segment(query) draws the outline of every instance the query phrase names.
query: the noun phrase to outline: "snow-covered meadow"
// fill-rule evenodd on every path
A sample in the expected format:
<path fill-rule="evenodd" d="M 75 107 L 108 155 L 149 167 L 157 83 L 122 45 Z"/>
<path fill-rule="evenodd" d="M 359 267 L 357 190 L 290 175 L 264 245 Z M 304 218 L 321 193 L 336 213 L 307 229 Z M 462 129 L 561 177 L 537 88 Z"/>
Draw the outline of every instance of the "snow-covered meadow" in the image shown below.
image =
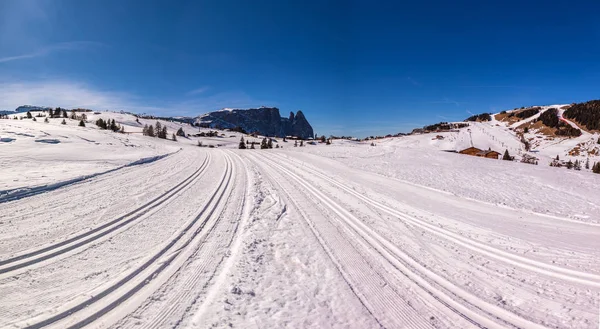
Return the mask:
<path fill-rule="evenodd" d="M 332 145 L 321 144 L 296 147 L 278 138 L 279 150 L 237 150 L 240 133 L 220 131 L 217 137 L 182 137 L 174 142 L 140 135 L 143 125 L 157 122 L 118 113 L 91 114 L 86 128 L 74 121 L 50 118 L 50 122 L 0 119 L 0 328 L 78 328 L 83 327 L 140 328 L 284 327 L 301 328 L 597 328 L 600 287 L 600 199 L 597 195 L 600 177 L 590 172 L 473 157 L 451 152 L 474 140 L 479 148 L 513 147 L 517 155 L 520 145 L 510 131 L 493 123 L 476 123 L 466 131 L 440 133 L 445 139 L 432 139 L 436 134 L 417 135 L 366 142 L 334 140 Z M 96 129 L 95 118 L 116 119 L 131 135 Z M 192 135 L 199 129 L 175 122 L 160 122 L 168 127 L 169 135 L 181 127 Z M 547 160 L 558 150 L 548 147 Z"/>

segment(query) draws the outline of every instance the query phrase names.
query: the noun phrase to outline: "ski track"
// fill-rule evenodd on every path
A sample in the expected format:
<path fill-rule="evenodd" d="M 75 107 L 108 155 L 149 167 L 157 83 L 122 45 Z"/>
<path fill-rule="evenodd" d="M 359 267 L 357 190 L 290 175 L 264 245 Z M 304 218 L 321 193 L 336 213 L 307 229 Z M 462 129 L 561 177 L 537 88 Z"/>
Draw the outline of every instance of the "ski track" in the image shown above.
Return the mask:
<path fill-rule="evenodd" d="M 383 249 L 382 255 L 387 251 L 409 264 L 413 269 L 419 269 L 419 273 L 414 279 L 428 278 L 450 292 L 449 296 L 470 304 L 475 308 L 487 313 L 492 319 L 500 320 L 500 324 L 493 322 L 481 317 L 467 309 L 461 304 L 456 304 L 452 298 L 446 300 L 443 292 L 436 292 L 437 297 L 444 299 L 447 307 L 452 303 L 454 311 L 462 309 L 461 315 L 470 314 L 469 318 L 478 319 L 477 322 L 486 327 L 501 327 L 511 324 L 517 327 L 542 328 L 539 324 L 531 322 L 492 304 L 488 304 L 454 285 L 441 276 L 426 269 L 409 256 L 405 255 L 392 244 L 387 241 L 351 214 L 347 212 L 344 206 L 338 205 L 314 187 L 314 183 L 310 183 L 295 173 L 302 172 L 310 172 L 310 176 L 325 180 L 373 207 L 386 212 L 398 218 L 422 229 L 426 229 L 435 234 L 453 242 L 489 257 L 495 258 L 511 265 L 518 266 L 543 275 L 551 276 L 557 279 L 583 284 L 594 288 L 598 287 L 598 276 L 592 274 L 570 270 L 535 261 L 495 249 L 440 229 L 384 205 L 367 197 L 315 170 L 311 170 L 303 164 L 302 167 L 290 165 L 293 161 L 280 157 L 277 164 L 273 158 L 263 160 L 271 163 L 271 166 L 285 172 L 296 180 L 298 184 L 312 190 L 312 194 L 321 201 L 328 200 L 332 209 L 337 208 L 340 217 L 355 220 L 346 222 L 358 230 L 362 229 L 362 235 L 373 239 L 374 245 L 380 244 Z"/>
<path fill-rule="evenodd" d="M 172 188 L 145 204 L 128 213 L 102 225 L 58 243 L 53 244 L 34 251 L 4 260 L 0 261 L 0 279 L 11 272 L 17 270 L 63 255 L 76 249 L 85 246 L 98 239 L 107 237 L 112 233 L 133 222 L 141 218 L 154 209 L 162 205 L 174 197 L 188 186 L 196 181 L 202 174 L 208 165 L 209 161 L 208 155 L 202 164 L 194 173 Z M 18 264 L 10 265 L 14 263 Z"/>
<path fill-rule="evenodd" d="M 172 263 L 178 260 L 177 256 L 184 252 L 185 248 L 193 242 L 198 234 L 200 234 L 209 222 L 214 223 L 211 219 L 227 191 L 231 191 L 233 169 L 230 161 L 227 157 L 225 172 L 215 192 L 205 206 L 194 219 L 185 227 L 165 246 L 144 263 L 119 281 L 86 301 L 64 310 L 57 314 L 39 321 L 28 321 L 24 328 L 41 328 L 50 325 L 65 328 L 81 328 L 91 323 L 112 310 L 134 295 L 150 282 L 154 280 Z M 57 323 L 64 318 L 65 322 Z M 214 224 L 208 232 L 212 231 Z"/>
<path fill-rule="evenodd" d="M 535 243 L 519 236 L 511 240 L 504 233 L 455 217 L 457 213 L 442 214 L 430 212 L 413 203 L 390 199 L 385 190 L 367 191 L 352 180 L 324 168 L 308 164 L 288 153 L 266 150 L 232 151 L 189 147 L 156 161 L 127 166 L 50 189 L 33 189 L 31 195 L 0 200 L 3 207 L 0 211 L 0 328 L 187 328 L 222 322 L 207 313 L 223 300 L 223 291 L 238 263 L 245 237 L 244 232 L 252 216 L 260 216 L 260 201 L 252 197 L 261 188 L 255 187 L 253 173 L 266 179 L 283 204 L 280 216 L 294 214 L 315 244 L 314 249 L 327 260 L 322 262 L 345 289 L 337 293 L 350 298 L 365 319 L 383 328 L 527 328 L 538 329 L 579 324 L 591 328 L 588 319 L 543 319 L 551 310 L 528 314 L 526 308 L 504 306 L 490 297 L 490 291 L 508 273 L 506 295 L 511 291 L 557 303 L 569 301 L 578 312 L 591 302 L 583 297 L 585 304 L 568 293 L 584 291 L 590 296 L 600 290 L 600 274 L 547 262 L 543 256 L 519 254 L 503 248 L 496 240 L 517 246 Z M 596 224 L 563 220 L 540 214 L 530 214 L 536 221 L 596 229 Z M 82 266 L 83 275 L 106 271 L 106 278 L 67 280 L 70 267 Z M 543 250 L 552 256 L 567 257 L 567 249 L 559 247 Z M 147 246 L 128 246 L 131 236 L 138 236 L 138 243 L 148 236 Z M 579 254 L 581 265 L 594 257 L 593 252 Z M 517 210 L 495 207 L 507 219 Z M 473 279 L 475 287 L 460 285 L 465 278 Z M 479 262 L 492 263 L 487 268 L 469 260 L 469 256 Z M 475 278 L 459 272 L 466 269 L 476 272 Z M 2 296 L 23 297 L 24 301 L 6 299 Z M 161 184 L 149 184 L 157 178 L 165 179 Z M 86 202 L 87 208 L 75 207 L 78 202 Z M 107 261 L 88 261 L 95 256 Z M 430 197 L 434 198 L 437 192 L 429 189 Z"/>

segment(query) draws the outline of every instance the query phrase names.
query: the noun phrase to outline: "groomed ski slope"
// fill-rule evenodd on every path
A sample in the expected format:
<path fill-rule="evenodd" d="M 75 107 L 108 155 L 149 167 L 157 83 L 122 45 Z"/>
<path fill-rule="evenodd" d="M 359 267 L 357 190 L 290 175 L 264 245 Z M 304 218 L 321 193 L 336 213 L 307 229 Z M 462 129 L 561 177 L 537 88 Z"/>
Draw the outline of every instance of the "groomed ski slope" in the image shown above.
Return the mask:
<path fill-rule="evenodd" d="M 200 148 L 192 141 L 169 142 L 133 135 L 130 142 L 156 144 L 151 150 L 163 150 L 165 156 L 132 166 L 117 167 L 112 171 L 0 203 L 0 328 L 281 328 L 597 328 L 600 286 L 600 202 L 596 195 L 599 177 L 587 172 L 567 172 L 560 169 L 470 157 L 437 150 L 430 138 L 415 136 L 383 141 L 374 147 L 361 143 L 334 141 L 334 145 L 316 145 L 294 148 L 293 143 L 278 141 L 284 149 L 260 150 L 236 150 L 234 142 L 223 148 Z M 68 148 L 54 149 L 56 163 L 70 152 Z M 88 128 L 89 135 L 106 133 Z"/>

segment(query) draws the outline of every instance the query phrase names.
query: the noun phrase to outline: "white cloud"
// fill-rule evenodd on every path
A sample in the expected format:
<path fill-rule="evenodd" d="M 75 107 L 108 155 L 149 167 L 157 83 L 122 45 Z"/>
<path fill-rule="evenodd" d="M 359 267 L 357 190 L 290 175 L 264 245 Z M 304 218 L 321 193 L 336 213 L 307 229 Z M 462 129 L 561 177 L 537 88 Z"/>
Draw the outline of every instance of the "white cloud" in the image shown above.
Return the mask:
<path fill-rule="evenodd" d="M 235 91 L 221 92 L 213 95 L 182 101 L 178 99 L 171 101 L 159 101 L 124 92 L 101 90 L 86 84 L 65 80 L 45 80 L 43 81 L 13 82 L 0 82 L 0 110 L 11 110 L 22 105 L 30 105 L 73 108 L 79 107 L 100 110 L 128 111 L 136 113 L 144 113 L 160 115 L 186 115 L 193 116 L 227 107 L 240 108 L 257 107 L 263 105 L 276 106 L 275 102 L 259 101 L 241 91 Z"/>
<path fill-rule="evenodd" d="M 3 63 L 18 60 L 34 58 L 48 55 L 54 52 L 62 51 L 77 50 L 83 50 L 92 47 L 102 46 L 101 43 L 86 41 L 75 41 L 73 42 L 67 42 L 59 43 L 43 47 L 31 52 L 23 54 L 10 56 L 0 57 L 0 63 Z"/>
<path fill-rule="evenodd" d="M 78 107 L 95 109 L 100 110 L 113 110 L 146 111 L 157 110 L 158 108 L 142 106 L 136 97 L 127 93 L 97 90 L 84 84 L 65 81 L 37 81 L 35 82 L 0 83 L 0 108 L 5 109 L 14 109 L 19 106 L 24 104 L 56 107 L 58 106 L 72 108 Z"/>
<path fill-rule="evenodd" d="M 204 86 L 190 91 L 186 94 L 188 95 L 194 95 L 201 94 L 209 90 L 209 88 L 208 86 Z"/>

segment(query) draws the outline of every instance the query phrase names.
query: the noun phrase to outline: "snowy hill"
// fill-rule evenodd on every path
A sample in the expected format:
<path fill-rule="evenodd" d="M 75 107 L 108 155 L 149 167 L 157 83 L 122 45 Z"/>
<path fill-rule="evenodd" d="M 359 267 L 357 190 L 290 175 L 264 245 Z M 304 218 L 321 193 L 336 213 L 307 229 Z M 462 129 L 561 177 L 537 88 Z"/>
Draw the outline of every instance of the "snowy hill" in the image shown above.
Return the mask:
<path fill-rule="evenodd" d="M 595 162 L 600 160 L 600 146 L 599 142 L 600 134 L 596 131 L 587 131 L 571 120 L 566 118 L 562 115 L 570 105 L 566 104 L 557 105 L 541 106 L 518 109 L 492 114 L 489 121 L 476 121 L 468 122 L 469 126 L 451 131 L 432 131 L 421 138 L 416 135 L 406 138 L 408 144 L 414 138 L 426 140 L 431 139 L 429 143 L 419 145 L 442 150 L 459 151 L 472 146 L 484 150 L 490 149 L 502 153 L 508 150 L 509 154 L 519 160 L 526 155 L 538 158 L 541 163 L 546 165 L 558 156 L 563 161 L 573 160 Z M 564 132 L 567 128 L 581 135 L 575 136 L 558 135 Z M 547 120 L 541 120 L 543 116 L 553 118 L 556 123 L 546 124 Z M 438 134 L 442 139 L 434 139 Z"/>

